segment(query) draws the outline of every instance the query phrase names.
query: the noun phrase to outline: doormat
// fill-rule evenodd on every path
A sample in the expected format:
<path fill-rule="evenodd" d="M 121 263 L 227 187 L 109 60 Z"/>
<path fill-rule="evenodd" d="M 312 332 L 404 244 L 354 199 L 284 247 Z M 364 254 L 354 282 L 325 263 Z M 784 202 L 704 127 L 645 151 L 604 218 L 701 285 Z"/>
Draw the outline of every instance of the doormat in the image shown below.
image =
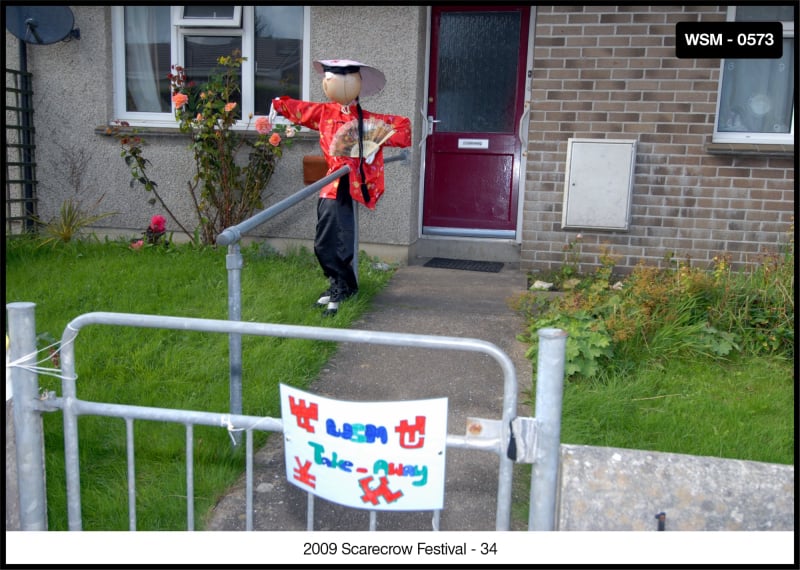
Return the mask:
<path fill-rule="evenodd" d="M 486 272 L 495 273 L 500 271 L 505 263 L 497 262 L 452 259 L 435 257 L 431 259 L 424 264 L 425 267 L 453 269 Z"/>

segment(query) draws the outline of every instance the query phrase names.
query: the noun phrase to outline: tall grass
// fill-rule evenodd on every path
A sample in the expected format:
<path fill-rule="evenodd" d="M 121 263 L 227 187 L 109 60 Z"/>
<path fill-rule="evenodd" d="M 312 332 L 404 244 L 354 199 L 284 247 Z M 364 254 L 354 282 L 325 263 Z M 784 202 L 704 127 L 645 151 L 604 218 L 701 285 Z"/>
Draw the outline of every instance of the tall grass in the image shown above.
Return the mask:
<path fill-rule="evenodd" d="M 715 258 L 710 267 L 702 267 L 690 260 L 672 260 L 669 268 L 640 265 L 623 280 L 612 279 L 614 260 L 609 251 L 604 254 L 601 267 L 593 274 L 578 278 L 574 288 L 557 295 L 528 292 L 513 300 L 513 305 L 529 318 L 529 333 L 519 338 L 531 344 L 527 354 L 535 362 L 538 349 L 538 330 L 543 327 L 560 327 L 570 333 L 567 342 L 562 440 L 573 443 L 625 447 L 781 463 L 794 462 L 794 286 L 795 271 L 793 225 L 786 244 L 745 270 L 733 271 L 725 254 Z"/>
<path fill-rule="evenodd" d="M 126 241 L 105 242 L 73 241 L 49 249 L 29 240 L 10 240 L 6 246 L 6 302 L 25 301 L 36 302 L 35 317 L 41 348 L 60 339 L 67 323 L 82 313 L 102 311 L 224 319 L 228 318 L 226 250 L 209 247 L 175 246 L 148 246 L 134 251 Z M 98 325 L 83 328 L 75 341 L 77 388 L 80 399 L 112 403 L 220 412 L 229 410 L 229 360 L 227 335 Z M 312 253 L 301 249 L 284 256 L 262 246 L 243 247 L 244 267 L 241 274 L 242 320 L 346 328 L 366 310 L 372 297 L 388 282 L 391 272 L 373 270 L 367 259 L 360 266 L 360 294 L 342 304 L 336 317 L 326 319 L 313 304 L 327 284 Z M 137 527 L 142 530 L 186 530 L 185 426 L 137 420 L 135 428 Z M 83 525 L 86 530 L 128 530 L 125 424 L 121 419 L 81 416 L 79 422 Z M 245 336 L 243 340 L 243 414 L 279 417 L 279 383 L 303 388 L 314 380 L 337 346 L 332 342 Z M 195 426 L 195 509 L 198 526 L 202 528 L 204 516 L 244 469 L 243 445 L 234 447 L 225 429 Z M 48 525 L 54 530 L 67 528 L 62 413 L 55 412 L 44 415 L 47 476 Z M 60 380 L 40 375 L 40 388 L 61 394 Z M 268 436 L 257 431 L 256 444 L 262 444 Z"/>

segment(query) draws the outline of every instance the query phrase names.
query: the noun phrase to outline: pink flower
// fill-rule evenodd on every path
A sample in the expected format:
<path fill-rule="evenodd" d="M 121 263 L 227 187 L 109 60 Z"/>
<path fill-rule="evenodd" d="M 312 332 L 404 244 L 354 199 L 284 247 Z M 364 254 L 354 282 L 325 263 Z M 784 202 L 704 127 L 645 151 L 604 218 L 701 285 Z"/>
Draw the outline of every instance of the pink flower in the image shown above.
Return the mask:
<path fill-rule="evenodd" d="M 226 112 L 230 112 L 236 107 L 237 103 L 235 102 L 230 102 L 225 105 L 224 110 Z"/>
<path fill-rule="evenodd" d="M 261 116 L 256 119 L 255 124 L 255 128 L 258 133 L 263 135 L 268 134 L 271 130 L 272 126 L 268 118 L 263 116 Z"/>
<path fill-rule="evenodd" d="M 188 101 L 188 96 L 183 93 L 175 93 L 172 97 L 172 101 L 176 108 L 180 108 L 184 106 Z"/>
<path fill-rule="evenodd" d="M 279 134 L 277 133 L 273 133 L 270 137 L 268 142 L 274 146 L 278 146 L 282 140 Z"/>
<path fill-rule="evenodd" d="M 150 229 L 155 232 L 165 232 L 165 225 L 166 221 L 164 217 L 160 215 L 156 215 L 151 218 Z"/>
<path fill-rule="evenodd" d="M 139 240 L 131 242 L 130 247 L 135 250 L 141 249 L 144 245 L 144 241 L 140 238 Z"/>

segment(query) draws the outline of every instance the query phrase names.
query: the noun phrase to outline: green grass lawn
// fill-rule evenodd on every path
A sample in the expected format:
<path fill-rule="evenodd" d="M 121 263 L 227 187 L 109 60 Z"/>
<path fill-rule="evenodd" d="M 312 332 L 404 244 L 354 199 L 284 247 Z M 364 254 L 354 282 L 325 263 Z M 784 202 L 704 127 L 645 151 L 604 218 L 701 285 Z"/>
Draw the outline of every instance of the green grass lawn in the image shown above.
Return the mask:
<path fill-rule="evenodd" d="M 224 319 L 228 318 L 226 248 L 152 247 L 132 251 L 126 242 L 62 244 L 53 249 L 22 242 L 8 242 L 6 249 L 6 302 L 34 301 L 37 334 L 41 337 L 40 347 L 59 340 L 68 322 L 81 314 L 102 311 Z M 229 409 L 229 374 L 228 335 L 211 333 L 94 325 L 83 328 L 76 339 L 77 394 L 83 400 L 227 413 Z M 342 304 L 336 317 L 326 319 L 313 304 L 328 284 L 311 253 L 302 249 L 284 257 L 262 247 L 243 247 L 244 267 L 241 273 L 242 321 L 337 327 L 347 327 L 366 310 L 372 297 L 388 282 L 392 271 L 372 271 L 369 259 L 361 258 L 359 295 Z M 146 530 L 186 530 L 185 475 L 185 426 L 138 420 L 135 424 L 138 529 Z M 128 530 L 125 430 L 125 420 L 82 416 L 79 421 L 83 527 L 87 530 Z M 335 350 L 336 343 L 298 339 L 243 336 L 243 414 L 279 417 L 279 383 L 304 388 L 313 380 Z M 204 515 L 244 470 L 244 445 L 234 448 L 226 430 L 195 426 L 195 518 L 200 528 Z M 61 412 L 44 415 L 47 476 L 49 529 L 67 528 Z M 41 374 L 40 387 L 61 394 L 60 380 Z M 263 444 L 267 434 L 256 432 L 256 444 Z"/>
<path fill-rule="evenodd" d="M 627 448 L 787 464 L 794 463 L 794 363 L 777 357 L 752 357 L 726 362 L 698 360 L 674 360 L 667 368 L 640 368 L 623 377 L 613 377 L 603 382 L 586 380 L 566 384 L 562 412 L 562 439 L 563 443 Z"/>

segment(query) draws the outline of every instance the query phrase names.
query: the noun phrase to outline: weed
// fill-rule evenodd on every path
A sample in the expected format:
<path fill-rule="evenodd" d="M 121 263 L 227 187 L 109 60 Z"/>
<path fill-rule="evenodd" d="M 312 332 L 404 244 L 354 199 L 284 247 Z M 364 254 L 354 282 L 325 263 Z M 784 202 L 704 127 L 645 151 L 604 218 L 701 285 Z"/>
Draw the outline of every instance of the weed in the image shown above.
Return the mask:
<path fill-rule="evenodd" d="M 611 285 L 614 257 L 605 251 L 596 274 L 582 277 L 576 287 L 559 295 L 545 297 L 533 293 L 513 299 L 511 304 L 529 318 L 529 333 L 520 338 L 532 343 L 527 356 L 536 360 L 539 328 L 554 326 L 568 331 L 566 371 L 567 378 L 594 377 L 604 369 L 626 369 L 626 361 L 636 364 L 645 361 L 652 366 L 662 367 L 677 357 L 727 358 L 737 353 L 753 356 L 772 354 L 791 359 L 794 355 L 794 250 L 791 244 L 779 252 L 766 255 L 757 266 L 747 271 L 732 272 L 726 255 L 717 256 L 708 270 L 696 266 L 691 259 L 671 258 L 670 269 L 639 264 L 625 280 Z M 568 255 L 560 275 L 572 275 L 580 242 L 576 240 L 573 247 L 566 248 Z M 793 241 L 793 224 L 789 231 L 789 243 Z"/>
<path fill-rule="evenodd" d="M 80 204 L 76 199 L 68 198 L 62 204 L 58 216 L 45 223 L 39 217 L 34 220 L 43 228 L 44 238 L 39 245 L 53 245 L 69 242 L 79 235 L 82 230 L 104 218 L 115 214 L 115 212 L 92 214 L 84 212 Z M 99 199 L 94 206 L 98 205 Z"/>
<path fill-rule="evenodd" d="M 59 175 L 73 192 L 73 196 L 66 199 L 62 202 L 58 215 L 50 220 L 45 221 L 39 217 L 33 217 L 33 221 L 37 224 L 39 230 L 43 229 L 44 238 L 40 245 L 55 245 L 59 243 L 68 243 L 78 236 L 84 228 L 92 225 L 102 219 L 116 214 L 116 212 L 94 213 L 104 198 L 105 194 L 101 195 L 90 207 L 85 207 L 79 198 L 84 188 L 84 182 L 86 170 L 91 159 L 85 148 L 79 147 L 66 147 L 56 143 L 60 150 L 60 155 L 58 161 Z"/>

